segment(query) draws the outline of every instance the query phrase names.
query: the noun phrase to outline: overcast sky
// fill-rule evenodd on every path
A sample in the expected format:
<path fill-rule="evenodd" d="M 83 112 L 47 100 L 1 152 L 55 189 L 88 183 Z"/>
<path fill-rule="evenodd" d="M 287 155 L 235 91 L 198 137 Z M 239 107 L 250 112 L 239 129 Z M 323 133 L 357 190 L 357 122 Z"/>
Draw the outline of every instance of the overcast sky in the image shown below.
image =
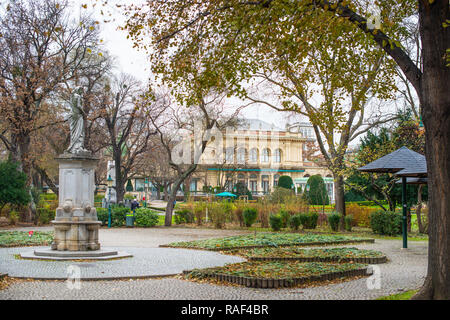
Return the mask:
<path fill-rule="evenodd" d="M 73 9 L 74 15 L 78 15 L 81 10 L 86 10 L 94 13 L 94 18 L 100 22 L 101 37 L 104 42 L 105 49 L 109 51 L 110 54 L 116 58 L 117 63 L 116 68 L 117 72 L 123 72 L 128 73 L 145 83 L 146 83 L 150 75 L 150 64 L 145 53 L 133 47 L 132 41 L 127 38 L 127 33 L 117 29 L 119 25 L 123 24 L 124 20 L 120 12 L 115 6 L 117 4 L 130 3 L 130 1 L 118 0 L 110 0 L 106 7 L 102 6 L 101 1 L 89 0 L 85 1 L 73 0 L 68 0 Z M 280 112 L 276 112 L 268 106 L 256 105 L 244 109 L 241 114 L 245 117 L 259 119 L 275 125 L 279 127 L 284 128 L 286 121 L 286 114 Z M 229 103 L 238 106 L 245 103 L 233 98 Z M 139 0 L 133 0 L 132 4 L 137 4 L 145 1 Z M 88 4 L 87 9 L 82 9 L 81 4 Z M 94 9 L 91 5 L 97 2 L 97 4 Z M 111 21 L 107 23 L 102 22 L 106 19 Z M 103 9 L 104 15 L 99 14 Z"/>

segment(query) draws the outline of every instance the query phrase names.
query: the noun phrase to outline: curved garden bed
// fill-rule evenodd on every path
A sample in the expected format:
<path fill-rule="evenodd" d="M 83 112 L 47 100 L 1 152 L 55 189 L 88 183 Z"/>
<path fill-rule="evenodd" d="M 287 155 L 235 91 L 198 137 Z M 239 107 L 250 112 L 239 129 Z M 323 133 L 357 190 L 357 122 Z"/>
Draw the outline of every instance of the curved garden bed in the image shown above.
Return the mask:
<path fill-rule="evenodd" d="M 255 235 L 252 234 L 237 236 L 222 238 L 217 238 L 184 242 L 177 242 L 164 245 L 160 245 L 160 247 L 180 248 L 191 249 L 198 249 L 216 251 L 221 251 L 239 249 L 246 249 L 272 247 L 301 246 L 330 245 L 335 245 L 365 242 L 374 243 L 375 239 L 336 235 L 301 234 L 295 233 L 259 233 Z"/>
<path fill-rule="evenodd" d="M 348 263 L 338 264 L 313 262 L 309 263 L 301 263 L 297 261 L 271 261 L 267 262 L 247 262 L 236 264 L 227 265 L 223 267 L 205 269 L 188 271 L 183 272 L 186 277 L 192 279 L 202 279 L 207 278 L 215 280 L 228 282 L 254 288 L 285 288 L 318 281 L 327 281 L 344 278 L 369 275 L 367 265 L 355 263 Z"/>
<path fill-rule="evenodd" d="M 244 257 L 252 261 L 271 261 L 275 260 L 288 261 L 311 262 L 351 262 L 371 264 L 376 264 L 385 263 L 387 260 L 386 256 L 381 252 L 373 250 L 369 250 L 354 248 L 329 248 L 309 249 L 291 248 L 262 248 L 233 252 L 236 254 Z"/>

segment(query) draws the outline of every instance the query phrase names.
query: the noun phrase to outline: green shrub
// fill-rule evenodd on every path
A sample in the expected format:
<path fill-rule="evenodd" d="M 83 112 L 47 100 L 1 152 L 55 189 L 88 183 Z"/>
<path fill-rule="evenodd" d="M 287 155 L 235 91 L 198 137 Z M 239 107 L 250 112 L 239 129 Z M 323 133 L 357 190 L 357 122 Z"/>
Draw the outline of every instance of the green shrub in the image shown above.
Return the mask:
<path fill-rule="evenodd" d="M 286 228 L 288 225 L 290 217 L 290 215 L 288 211 L 283 209 L 280 209 L 278 214 L 279 214 L 280 217 L 282 222 L 282 228 Z"/>
<path fill-rule="evenodd" d="M 290 199 L 295 198 L 295 193 L 293 190 L 287 189 L 280 187 L 275 187 L 273 192 L 272 192 L 268 198 L 271 203 L 287 203 Z"/>
<path fill-rule="evenodd" d="M 125 224 L 126 214 L 130 212 L 130 208 L 121 206 L 113 205 L 115 206 L 111 206 L 111 226 L 114 227 L 120 227 L 124 225 Z M 96 208 L 97 212 L 97 219 L 102 222 L 102 225 L 107 225 L 108 223 L 108 208 Z"/>
<path fill-rule="evenodd" d="M 108 221 L 108 209 L 104 208 L 96 208 L 97 214 L 97 219 L 102 222 L 102 225 L 107 225 Z"/>
<path fill-rule="evenodd" d="M 58 198 L 56 194 L 52 193 L 41 193 L 40 196 L 41 200 L 49 201 L 49 200 L 51 201 L 58 200 Z"/>
<path fill-rule="evenodd" d="M 219 203 L 219 205 L 225 216 L 226 221 L 232 221 L 232 214 L 234 209 L 234 205 L 232 202 L 225 200 L 223 200 L 223 201 Z"/>
<path fill-rule="evenodd" d="M 371 214 L 370 219 L 370 224 L 373 232 L 377 234 L 395 236 L 393 235 L 401 234 L 402 230 L 402 215 L 398 213 L 385 211 L 378 211 Z"/>
<path fill-rule="evenodd" d="M 136 226 L 141 227 L 152 227 L 156 225 L 157 225 L 158 221 L 159 221 L 157 213 L 150 209 L 144 208 L 137 208 L 135 212 L 135 220 Z"/>
<path fill-rule="evenodd" d="M 200 226 L 205 215 L 206 203 L 202 202 L 195 202 L 193 205 L 193 213 L 195 217 L 197 224 L 198 225 Z"/>
<path fill-rule="evenodd" d="M 17 169 L 18 163 L 8 161 L 4 162 L 0 161 L 0 209 L 4 207 L 6 204 L 17 205 L 27 205 L 31 200 L 28 187 L 26 182 L 28 177 L 21 171 Z"/>
<path fill-rule="evenodd" d="M 55 217 L 55 211 L 47 207 L 42 207 L 44 208 L 37 208 L 38 222 L 41 225 L 45 225 L 50 223 Z"/>
<path fill-rule="evenodd" d="M 11 225 L 15 225 L 19 220 L 20 217 L 20 213 L 15 210 L 11 210 L 9 213 L 9 222 Z"/>
<path fill-rule="evenodd" d="M 281 230 L 282 224 L 282 220 L 280 216 L 276 215 L 270 215 L 269 222 L 270 225 L 273 231 L 277 231 Z"/>
<path fill-rule="evenodd" d="M 330 226 L 333 232 L 334 231 L 338 231 L 339 229 L 339 224 L 341 219 L 341 215 L 337 213 L 333 213 L 333 214 L 328 215 L 328 221 Z"/>
<path fill-rule="evenodd" d="M 345 230 L 347 231 L 351 231 L 352 229 L 352 225 L 353 227 L 354 220 L 352 215 L 346 215 L 344 218 L 344 222 Z"/>
<path fill-rule="evenodd" d="M 292 217 L 291 215 L 289 222 L 289 226 L 294 230 L 298 230 L 299 226 L 300 226 L 302 221 L 300 215 L 293 215 Z"/>
<path fill-rule="evenodd" d="M 257 208 L 249 207 L 248 207 L 243 210 L 243 215 L 244 223 L 246 227 L 251 227 L 251 226 L 256 220 L 258 213 L 256 209 Z"/>
<path fill-rule="evenodd" d="M 289 176 L 280 176 L 278 182 L 278 186 L 282 188 L 291 190 L 293 186 L 293 181 L 291 177 Z"/>
<path fill-rule="evenodd" d="M 323 179 L 320 175 L 314 175 L 308 178 L 307 185 L 305 195 L 309 203 L 313 205 L 328 205 L 330 201 L 329 200 L 328 194 L 325 183 Z"/>
<path fill-rule="evenodd" d="M 208 210 L 209 216 L 214 225 L 214 227 L 218 229 L 222 229 L 224 226 L 226 222 L 227 218 L 227 214 L 221 204 L 217 203 L 212 203 L 208 205 Z"/>
<path fill-rule="evenodd" d="M 176 224 L 191 223 L 195 222 L 194 221 L 194 217 L 192 213 L 189 209 L 185 208 L 182 208 L 184 209 L 175 212 L 175 216 L 174 219 Z"/>
<path fill-rule="evenodd" d="M 301 224 L 302 225 L 304 229 L 314 229 L 317 227 L 318 217 L 319 217 L 317 213 L 308 213 L 306 214 L 299 214 L 299 217 Z"/>
<path fill-rule="evenodd" d="M 111 209 L 111 216 L 112 214 L 111 222 L 111 226 L 114 227 L 120 227 L 124 225 L 125 223 L 126 218 L 126 214 L 130 212 L 130 208 L 122 206 L 114 205 Z"/>
<path fill-rule="evenodd" d="M 125 194 L 124 196 L 124 200 L 128 200 L 132 201 L 135 197 L 134 195 L 130 194 Z"/>

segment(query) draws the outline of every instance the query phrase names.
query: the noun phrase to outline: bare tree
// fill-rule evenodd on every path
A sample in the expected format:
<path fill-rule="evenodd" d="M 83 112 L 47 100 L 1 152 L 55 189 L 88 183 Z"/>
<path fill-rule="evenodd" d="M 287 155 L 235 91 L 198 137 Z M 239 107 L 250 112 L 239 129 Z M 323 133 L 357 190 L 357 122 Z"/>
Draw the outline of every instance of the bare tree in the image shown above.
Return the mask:
<path fill-rule="evenodd" d="M 146 151 L 150 137 L 157 133 L 151 129 L 148 113 L 150 106 L 138 81 L 128 75 L 123 74 L 118 78 L 113 80 L 110 87 L 108 87 L 100 97 L 99 113 L 97 121 L 99 125 L 103 125 L 105 136 L 108 137 L 107 143 L 110 150 L 110 155 L 115 162 L 116 178 L 116 186 L 117 202 L 123 201 L 125 192 L 125 184 L 132 173 L 139 171 L 136 167 L 138 157 Z"/>
<path fill-rule="evenodd" d="M 208 143 L 212 129 L 222 130 L 235 119 L 241 108 L 239 108 L 230 116 L 226 116 L 224 110 L 225 109 L 224 100 L 227 94 L 215 92 L 211 90 L 209 95 L 201 96 L 197 96 L 197 103 L 186 108 L 178 106 L 167 93 L 163 93 L 156 95 L 156 103 L 152 113 L 149 116 L 158 134 L 161 144 L 164 148 L 167 156 L 169 165 L 173 168 L 176 173 L 176 178 L 173 183 L 170 192 L 166 209 L 165 225 L 170 226 L 172 222 L 172 215 L 177 193 L 181 186 L 190 175 L 197 169 L 200 158 L 204 152 Z"/>
<path fill-rule="evenodd" d="M 11 154 L 11 158 L 20 164 L 19 168 L 28 176 L 28 185 L 31 185 L 31 178 L 32 160 L 30 154 L 31 134 L 40 128 L 35 124 L 41 113 L 43 102 L 63 84 L 76 76 L 76 72 L 86 55 L 98 43 L 98 31 L 95 27 L 95 23 L 87 16 L 81 16 L 79 21 L 73 21 L 67 16 L 68 8 L 67 1 L 58 2 L 50 0 L 39 1 L 25 0 L 17 0 L 9 3 L 5 12 L 0 16 L 0 84 L 0 113 L 5 125 L 0 133 L 0 139 Z M 31 222 L 34 211 L 30 209 L 25 219 Z"/>

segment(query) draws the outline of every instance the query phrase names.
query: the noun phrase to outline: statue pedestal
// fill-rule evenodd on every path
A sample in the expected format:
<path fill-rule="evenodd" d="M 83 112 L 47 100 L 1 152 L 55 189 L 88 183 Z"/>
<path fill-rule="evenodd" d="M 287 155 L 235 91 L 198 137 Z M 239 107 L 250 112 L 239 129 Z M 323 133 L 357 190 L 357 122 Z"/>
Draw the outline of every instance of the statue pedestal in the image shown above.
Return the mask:
<path fill-rule="evenodd" d="M 56 211 L 56 216 L 52 223 L 55 228 L 54 240 L 51 246 L 51 250 L 63 251 L 67 250 L 72 251 L 78 251 L 99 250 L 100 246 L 98 239 L 98 231 L 101 223 L 97 218 L 97 214 L 94 204 L 94 195 L 95 187 L 94 172 L 98 159 L 94 157 L 88 152 L 74 154 L 66 153 L 56 158 L 59 164 L 59 205 Z"/>

